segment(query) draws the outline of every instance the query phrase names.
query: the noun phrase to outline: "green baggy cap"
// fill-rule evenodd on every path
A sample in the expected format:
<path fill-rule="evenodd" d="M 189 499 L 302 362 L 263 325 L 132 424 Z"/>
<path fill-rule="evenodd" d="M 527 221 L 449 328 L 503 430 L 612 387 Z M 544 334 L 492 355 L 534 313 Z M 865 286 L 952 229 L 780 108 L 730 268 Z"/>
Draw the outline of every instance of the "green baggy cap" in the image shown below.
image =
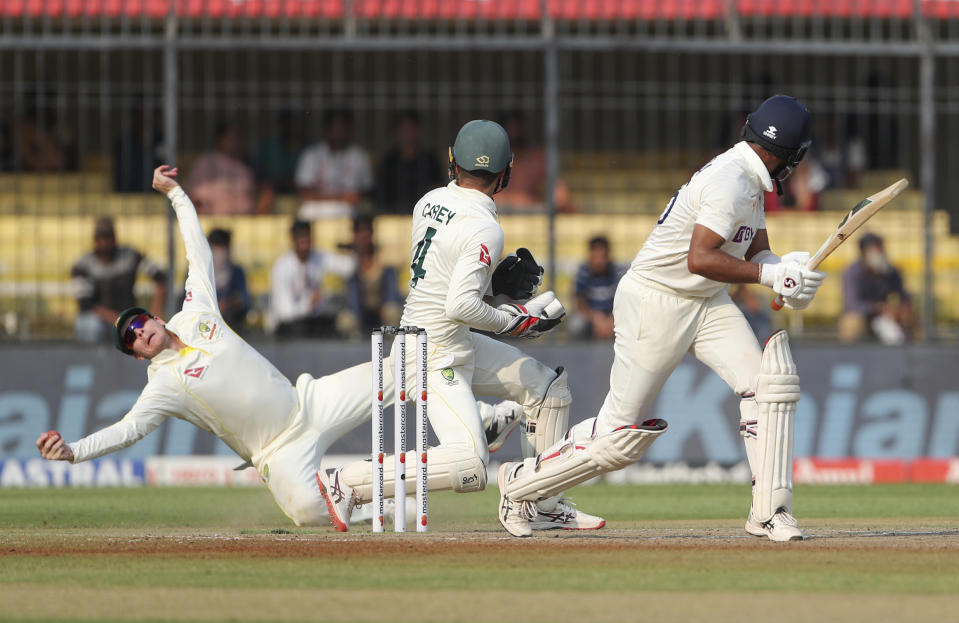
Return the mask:
<path fill-rule="evenodd" d="M 502 126 L 495 122 L 487 120 L 474 120 L 465 124 L 458 133 L 453 146 L 453 159 L 463 170 L 470 171 L 484 170 L 494 173 L 498 173 L 506 169 L 512 161 L 508 135 Z"/>

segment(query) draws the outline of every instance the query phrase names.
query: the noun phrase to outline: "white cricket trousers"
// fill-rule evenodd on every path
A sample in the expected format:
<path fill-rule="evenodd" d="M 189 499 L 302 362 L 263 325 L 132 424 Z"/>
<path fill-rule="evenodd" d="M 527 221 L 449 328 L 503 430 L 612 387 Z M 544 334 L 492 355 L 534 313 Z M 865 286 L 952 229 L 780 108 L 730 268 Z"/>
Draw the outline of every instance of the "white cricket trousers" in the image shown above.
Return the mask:
<path fill-rule="evenodd" d="M 715 371 L 737 395 L 754 391 L 761 360 L 761 349 L 755 336 L 738 307 L 733 303 L 725 289 L 709 298 L 680 296 L 642 279 L 628 271 L 618 285 L 614 300 L 614 360 L 610 374 L 610 388 L 597 418 L 596 433 L 601 434 L 621 426 L 637 424 L 649 418 L 651 410 L 666 380 L 688 352 Z"/>
<path fill-rule="evenodd" d="M 437 447 L 459 449 L 481 458 L 484 463 L 488 463 L 489 454 L 479 406 L 475 398 L 476 394 L 515 401 L 529 408 L 539 406 L 556 375 L 554 370 L 511 345 L 477 333 L 469 333 L 471 343 L 459 346 L 450 353 L 432 342 L 428 342 L 428 416 L 430 425 L 440 443 Z M 415 369 L 415 336 L 409 336 L 407 343 L 407 388 L 413 388 Z M 384 365 L 384 395 L 391 397 L 393 393 L 392 356 Z M 409 394 L 415 398 L 416 391 Z"/>

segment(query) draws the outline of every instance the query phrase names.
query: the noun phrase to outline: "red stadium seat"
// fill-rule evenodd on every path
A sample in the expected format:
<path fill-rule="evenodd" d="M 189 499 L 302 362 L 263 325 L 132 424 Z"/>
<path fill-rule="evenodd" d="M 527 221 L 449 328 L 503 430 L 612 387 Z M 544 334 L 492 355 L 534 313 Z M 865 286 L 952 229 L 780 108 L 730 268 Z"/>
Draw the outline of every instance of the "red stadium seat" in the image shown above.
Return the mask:
<path fill-rule="evenodd" d="M 345 11 L 343 0 L 0 0 L 0 15 L 11 17 L 141 16 L 160 17 L 167 15 L 171 1 L 175 2 L 178 14 L 192 18 L 271 17 L 342 18 Z M 464 19 L 503 20 L 537 20 L 541 18 L 539 0 L 354 0 L 353 6 L 357 16 L 366 19 L 441 20 Z M 547 0 L 546 8 L 552 19 L 598 21 L 652 19 L 685 20 L 721 18 L 724 12 L 722 0 Z M 736 0 L 737 11 L 744 16 L 771 17 L 798 17 L 907 19 L 913 15 L 913 0 Z M 955 0 L 920 0 L 923 15 L 936 19 L 954 19 L 959 17 L 959 3 Z"/>

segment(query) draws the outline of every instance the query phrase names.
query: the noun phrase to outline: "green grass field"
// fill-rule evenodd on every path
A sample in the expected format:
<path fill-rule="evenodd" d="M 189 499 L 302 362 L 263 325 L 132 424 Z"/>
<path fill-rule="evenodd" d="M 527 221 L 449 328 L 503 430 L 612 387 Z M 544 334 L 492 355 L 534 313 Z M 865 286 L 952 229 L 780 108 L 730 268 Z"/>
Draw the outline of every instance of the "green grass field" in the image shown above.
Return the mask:
<path fill-rule="evenodd" d="M 433 496 L 430 534 L 371 535 L 367 524 L 344 536 L 329 529 L 295 529 L 274 505 L 266 489 L 116 489 L 0 490 L 0 621 L 522 621 L 747 621 L 754 618 L 784 621 L 959 621 L 959 496 L 955 487 L 946 485 L 797 487 L 796 513 L 811 539 L 779 545 L 747 536 L 742 529 L 749 491 L 744 486 L 708 485 L 625 487 L 598 485 L 576 489 L 573 497 L 582 509 L 607 517 L 609 526 L 590 533 L 548 532 L 523 540 L 508 537 L 495 520 L 496 490 L 471 495 L 439 494 Z"/>

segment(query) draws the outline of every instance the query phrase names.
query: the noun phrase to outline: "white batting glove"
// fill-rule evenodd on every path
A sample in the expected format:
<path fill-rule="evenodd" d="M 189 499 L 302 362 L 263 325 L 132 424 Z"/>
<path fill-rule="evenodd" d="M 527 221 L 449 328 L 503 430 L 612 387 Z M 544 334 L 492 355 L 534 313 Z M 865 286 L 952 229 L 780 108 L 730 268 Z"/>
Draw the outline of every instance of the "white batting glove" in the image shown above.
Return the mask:
<path fill-rule="evenodd" d="M 801 310 L 806 308 L 812 300 L 824 280 L 826 275 L 824 272 L 811 270 L 803 268 L 802 281 L 802 285 L 798 293 L 784 298 L 785 307 L 794 310 Z"/>
<path fill-rule="evenodd" d="M 793 251 L 795 252 L 790 252 L 784 255 L 780 258 L 780 262 L 793 262 L 804 266 L 809 263 L 810 253 L 805 251 Z"/>
<path fill-rule="evenodd" d="M 499 334 L 514 337 L 535 338 L 559 325 L 565 315 L 565 308 L 552 291 L 548 291 L 531 299 L 524 305 L 516 303 L 509 303 L 501 305 L 497 308 L 514 316 L 513 321 Z"/>
<path fill-rule="evenodd" d="M 759 282 L 785 298 L 792 297 L 798 294 L 802 288 L 804 266 L 800 263 L 783 261 L 775 264 L 761 264 Z"/>

